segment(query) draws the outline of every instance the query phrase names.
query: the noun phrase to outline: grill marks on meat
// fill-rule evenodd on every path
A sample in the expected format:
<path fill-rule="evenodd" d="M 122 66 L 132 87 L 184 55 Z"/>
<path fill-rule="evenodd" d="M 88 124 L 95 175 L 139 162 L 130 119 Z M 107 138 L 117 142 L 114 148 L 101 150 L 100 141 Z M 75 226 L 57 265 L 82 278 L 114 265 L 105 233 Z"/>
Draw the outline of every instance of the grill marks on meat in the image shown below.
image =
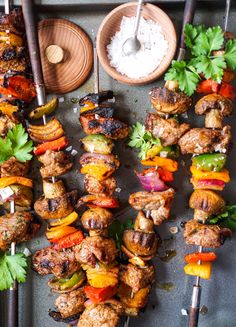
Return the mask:
<path fill-rule="evenodd" d="M 187 244 L 195 245 L 210 248 L 216 248 L 221 246 L 224 242 L 226 238 L 231 236 L 232 234 L 231 230 L 227 228 L 222 228 L 216 225 L 208 225 L 202 224 L 198 222 L 195 220 L 190 220 L 185 224 L 184 235 L 185 240 Z"/>
<path fill-rule="evenodd" d="M 52 247 L 47 247 L 41 250 L 36 251 L 32 258 L 32 267 L 38 274 L 43 275 L 53 274 L 58 278 L 64 278 L 69 277 L 75 272 L 79 269 L 79 263 L 75 259 L 75 252 L 70 249 L 68 249 L 61 251 L 56 250 Z"/>
<path fill-rule="evenodd" d="M 143 191 L 134 193 L 130 195 L 129 199 L 129 203 L 134 209 L 139 210 L 151 211 L 151 216 L 154 222 L 154 224 L 159 225 L 165 220 L 169 218 L 170 210 L 174 197 L 175 193 L 174 189 L 170 188 L 168 190 L 161 192 L 149 192 Z"/>
<path fill-rule="evenodd" d="M 47 150 L 44 154 L 38 157 L 38 159 L 43 165 L 44 166 L 40 168 L 40 172 L 43 178 L 46 178 L 54 176 L 58 176 L 62 175 L 71 170 L 73 164 L 71 160 L 70 156 L 62 151 L 55 151 Z"/>
<path fill-rule="evenodd" d="M 88 134 L 103 134 L 107 137 L 115 140 L 122 139 L 128 136 L 129 130 L 129 129 L 128 125 L 114 118 L 101 118 L 97 119 L 96 120 L 95 115 L 87 115 L 83 116 L 83 114 L 80 118 L 80 122 L 85 133 Z"/>
<path fill-rule="evenodd" d="M 77 190 L 73 190 L 73 191 L 67 193 L 59 197 L 54 198 L 52 199 L 48 199 L 44 197 L 41 197 L 35 202 L 34 207 L 36 213 L 44 219 L 58 219 L 62 217 L 64 217 L 70 214 L 73 210 L 78 198 L 78 194 Z"/>
<path fill-rule="evenodd" d="M 77 327 L 114 327 L 118 326 L 119 318 L 119 314 L 120 312 L 115 309 L 114 306 L 112 306 L 108 304 L 100 304 L 96 305 L 92 305 L 85 309 L 80 318 Z"/>
<path fill-rule="evenodd" d="M 113 239 L 111 239 L 99 236 L 91 236 L 85 238 L 80 245 L 76 246 L 75 247 L 75 257 L 80 263 L 87 264 L 94 267 L 96 265 L 96 261 L 99 261 L 106 264 L 110 263 L 114 261 L 117 255 L 118 251 L 116 247 L 116 245 Z"/>
<path fill-rule="evenodd" d="M 1 177 L 18 176 L 24 177 L 27 173 L 29 168 L 29 162 L 23 163 L 19 162 L 15 157 L 11 157 L 11 158 L 4 162 L 5 163 L 0 164 L 0 175 Z"/>
<path fill-rule="evenodd" d="M 152 265 L 147 266 L 143 268 L 140 268 L 135 265 L 129 264 L 127 265 L 121 265 L 119 273 L 121 281 L 131 287 L 134 293 L 138 292 L 141 288 L 144 288 L 154 283 L 155 279 L 155 273 L 154 266 Z"/>
<path fill-rule="evenodd" d="M 162 146 L 169 146 L 175 144 L 177 144 L 181 136 L 185 133 L 190 129 L 190 125 L 185 123 L 180 124 L 175 118 L 165 119 L 155 114 L 150 113 L 147 115 L 146 122 L 146 129 L 152 133 L 154 137 L 159 138 L 160 138 Z"/>
<path fill-rule="evenodd" d="M 60 313 L 62 318 L 66 318 L 76 314 L 81 313 L 84 309 L 84 302 L 86 301 L 86 297 L 83 289 L 77 289 L 77 290 L 64 294 L 60 295 L 55 301 L 55 305 L 58 309 Z"/>
<path fill-rule="evenodd" d="M 116 180 L 114 177 L 110 177 L 106 179 L 103 181 L 99 181 L 95 178 L 89 175 L 86 175 L 84 181 L 84 186 L 86 191 L 90 194 L 95 194 L 93 195 L 102 194 L 108 195 L 110 196 L 114 193 L 117 186 Z"/>
<path fill-rule="evenodd" d="M 9 248 L 11 244 L 11 242 L 15 242 L 17 243 L 24 242 L 26 238 L 29 238 L 30 234 L 29 235 L 30 229 L 30 224 L 33 220 L 33 218 L 31 214 L 27 212 L 17 212 L 15 213 L 11 213 L 0 217 L 0 250 L 5 250 Z"/>
<path fill-rule="evenodd" d="M 227 125 L 221 130 L 216 130 L 204 128 L 194 128 L 189 131 L 182 136 L 179 141 L 179 144 L 182 154 L 199 154 L 216 152 L 225 153 L 228 151 L 231 145 L 231 128 Z"/>
<path fill-rule="evenodd" d="M 158 113 L 162 115 L 171 114 L 180 114 L 186 112 L 189 108 L 191 106 L 192 102 L 191 98 L 182 92 L 178 92 L 172 91 L 165 87 L 154 87 L 149 94 L 150 95 L 151 103 Z"/>

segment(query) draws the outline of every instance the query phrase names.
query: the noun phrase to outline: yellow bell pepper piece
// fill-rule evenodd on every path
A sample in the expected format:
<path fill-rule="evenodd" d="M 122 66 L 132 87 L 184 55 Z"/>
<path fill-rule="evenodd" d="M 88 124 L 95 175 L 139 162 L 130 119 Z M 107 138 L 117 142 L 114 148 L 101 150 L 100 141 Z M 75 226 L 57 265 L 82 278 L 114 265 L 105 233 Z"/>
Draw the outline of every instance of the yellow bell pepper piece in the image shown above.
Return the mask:
<path fill-rule="evenodd" d="M 4 114 L 11 118 L 12 120 L 13 116 L 13 113 L 18 111 L 18 107 L 11 104 L 7 102 L 4 102 L 0 103 L 0 111 Z"/>
<path fill-rule="evenodd" d="M 195 180 L 206 179 L 215 179 L 223 181 L 226 183 L 228 183 L 230 180 L 229 171 L 225 169 L 224 169 L 220 172 L 209 172 L 200 170 L 193 166 L 192 167 L 191 165 L 190 170 Z"/>
<path fill-rule="evenodd" d="M 33 187 L 33 183 L 32 180 L 24 177 L 16 176 L 13 176 L 9 177 L 4 177 L 0 178 L 0 188 L 4 188 L 13 184 L 19 184 L 28 187 L 32 188 Z"/>
<path fill-rule="evenodd" d="M 0 42 L 7 43 L 9 44 L 17 47 L 17 46 L 21 47 L 23 45 L 23 41 L 22 37 L 21 37 L 17 35 L 12 33 L 0 32 Z"/>
<path fill-rule="evenodd" d="M 55 111 L 57 109 L 58 105 L 58 99 L 55 97 L 49 101 L 49 102 L 42 106 L 38 107 L 29 113 L 29 116 L 30 118 L 35 120 L 40 118 L 44 115 L 49 115 Z"/>
<path fill-rule="evenodd" d="M 74 210 L 72 213 L 65 217 L 61 219 L 59 219 L 54 222 L 50 222 L 50 226 L 55 227 L 60 226 L 60 227 L 69 225 L 76 221 L 78 217 L 78 215 Z"/>
<path fill-rule="evenodd" d="M 60 226 L 60 228 L 49 229 L 46 233 L 46 237 L 50 240 L 52 239 L 54 240 L 59 239 L 63 237 L 73 233 L 77 231 L 77 229 L 73 227 L 69 226 Z"/>
<path fill-rule="evenodd" d="M 83 174 L 87 174 L 95 178 L 100 181 L 102 181 L 106 179 L 111 175 L 112 175 L 115 170 L 110 167 L 109 165 L 103 164 L 88 164 L 81 168 L 81 173 Z"/>
<path fill-rule="evenodd" d="M 191 263 L 187 264 L 184 268 L 185 274 L 194 276 L 198 276 L 201 278 L 206 279 L 210 279 L 211 275 L 211 272 L 212 266 L 211 262 L 204 262 L 200 264 L 196 263 Z"/>
<path fill-rule="evenodd" d="M 158 155 L 160 152 L 162 148 L 162 146 L 154 145 L 151 149 L 147 150 L 146 155 L 146 159 L 152 158 Z"/>
<path fill-rule="evenodd" d="M 154 157 L 149 159 L 143 160 L 141 162 L 142 165 L 147 166 L 157 166 L 165 169 L 169 171 L 169 172 L 173 172 L 177 171 L 178 167 L 178 163 L 175 161 L 171 159 L 158 156 L 156 156 Z"/>

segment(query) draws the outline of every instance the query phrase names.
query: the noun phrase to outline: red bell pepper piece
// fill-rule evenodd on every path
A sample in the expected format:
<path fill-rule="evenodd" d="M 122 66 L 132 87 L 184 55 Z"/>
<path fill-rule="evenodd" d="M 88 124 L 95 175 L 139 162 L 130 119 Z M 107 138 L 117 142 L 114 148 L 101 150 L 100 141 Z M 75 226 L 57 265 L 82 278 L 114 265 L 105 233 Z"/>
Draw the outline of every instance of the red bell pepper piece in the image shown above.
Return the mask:
<path fill-rule="evenodd" d="M 85 204 L 97 206 L 103 208 L 118 208 L 119 206 L 119 202 L 116 198 L 110 197 L 104 197 L 93 195 L 86 195 L 80 198 L 80 203 L 78 204 Z"/>
<path fill-rule="evenodd" d="M 51 243 L 55 243 L 54 246 L 55 249 L 58 250 L 66 249 L 79 244 L 83 241 L 84 237 L 83 232 L 79 230 L 71 234 L 65 236 L 60 239 L 52 240 L 50 240 Z"/>
<path fill-rule="evenodd" d="M 163 168 L 159 167 L 158 170 L 158 172 L 162 181 L 167 182 L 172 182 L 174 180 L 173 173 Z"/>
<path fill-rule="evenodd" d="M 34 152 L 35 155 L 40 155 L 46 152 L 47 150 L 58 151 L 61 149 L 62 149 L 68 145 L 68 141 L 65 136 L 62 137 L 56 140 L 39 144 L 35 149 Z"/>
<path fill-rule="evenodd" d="M 201 93 L 205 94 L 216 93 L 219 91 L 220 85 L 218 83 L 211 79 L 209 79 L 207 80 L 201 81 L 198 85 L 197 89 L 196 90 L 197 93 Z"/>
<path fill-rule="evenodd" d="M 236 88 L 230 84 L 229 84 L 225 82 L 224 81 L 221 85 L 218 93 L 223 96 L 229 99 L 234 100 L 236 99 Z"/>
<path fill-rule="evenodd" d="M 186 254 L 184 258 L 185 262 L 190 263 L 197 263 L 198 261 L 209 262 L 215 261 L 217 257 L 215 253 L 213 252 L 205 252 L 199 253 L 201 252 L 195 252 L 197 253 Z"/>
<path fill-rule="evenodd" d="M 90 286 L 86 286 L 84 287 L 84 291 L 87 297 L 94 303 L 98 303 L 103 302 L 109 299 L 116 294 L 117 290 L 117 285 L 113 286 L 110 286 L 102 288 L 97 288 Z"/>

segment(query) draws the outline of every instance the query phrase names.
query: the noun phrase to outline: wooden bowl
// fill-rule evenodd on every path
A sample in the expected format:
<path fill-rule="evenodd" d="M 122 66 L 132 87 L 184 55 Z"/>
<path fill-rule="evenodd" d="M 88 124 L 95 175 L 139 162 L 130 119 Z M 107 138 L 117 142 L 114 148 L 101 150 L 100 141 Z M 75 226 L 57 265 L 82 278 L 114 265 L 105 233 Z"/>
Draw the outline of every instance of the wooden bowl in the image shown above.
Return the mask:
<path fill-rule="evenodd" d="M 112 77 L 122 83 L 130 85 L 142 85 L 150 83 L 160 77 L 168 68 L 175 54 L 177 42 L 176 33 L 174 26 L 172 22 L 166 13 L 156 6 L 151 4 L 143 4 L 142 16 L 146 19 L 153 20 L 161 25 L 163 34 L 169 45 L 167 53 L 162 60 L 158 67 L 149 75 L 138 79 L 130 78 L 118 72 L 115 68 L 110 65 L 107 52 L 107 46 L 110 42 L 111 39 L 120 28 L 121 21 L 124 16 L 135 16 L 137 6 L 137 2 L 131 2 L 119 6 L 109 13 L 105 18 L 99 28 L 97 36 L 97 44 L 96 42 L 98 56 L 101 64 L 106 72 Z"/>

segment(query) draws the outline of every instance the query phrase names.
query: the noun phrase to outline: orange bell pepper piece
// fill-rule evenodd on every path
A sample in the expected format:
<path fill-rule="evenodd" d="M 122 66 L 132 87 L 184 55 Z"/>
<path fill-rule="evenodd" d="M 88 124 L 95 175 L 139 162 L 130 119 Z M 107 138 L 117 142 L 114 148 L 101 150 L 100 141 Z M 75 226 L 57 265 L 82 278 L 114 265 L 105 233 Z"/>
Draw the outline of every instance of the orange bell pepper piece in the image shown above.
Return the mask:
<path fill-rule="evenodd" d="M 170 172 L 174 172 L 177 171 L 178 167 L 178 163 L 175 161 L 171 159 L 167 158 L 159 157 L 160 156 L 156 156 L 154 157 L 149 159 L 143 160 L 141 162 L 142 165 L 147 166 L 157 166 L 165 169 Z"/>
<path fill-rule="evenodd" d="M 18 99 L 22 100 L 26 102 L 31 102 L 32 100 L 36 95 L 36 93 L 33 81 L 21 75 L 14 75 L 12 76 L 7 76 L 7 86 L 4 85 L 4 76 L 0 78 L 0 93 L 1 93 L 7 96 L 10 95 Z"/>
<path fill-rule="evenodd" d="M 230 180 L 229 171 L 225 169 L 224 169 L 220 172 L 209 172 L 200 170 L 193 166 L 192 167 L 191 165 L 190 170 L 193 176 L 196 181 L 206 179 L 211 179 L 220 180 L 226 183 L 228 183 Z"/>
<path fill-rule="evenodd" d="M 109 299 L 117 293 L 117 285 L 113 286 L 110 286 L 102 288 L 97 288 L 90 286 L 86 285 L 84 288 L 84 291 L 87 297 L 94 303 L 98 303 L 103 302 Z"/>
<path fill-rule="evenodd" d="M 73 233 L 77 231 L 77 229 L 73 227 L 69 226 L 60 226 L 60 228 L 56 228 L 50 229 L 46 232 L 46 236 L 50 241 L 50 242 L 54 243 L 58 242 L 58 240 L 65 236 L 66 236 Z"/>
<path fill-rule="evenodd" d="M 78 214 L 74 211 L 67 216 L 61 219 L 58 219 L 54 222 L 50 222 L 50 226 L 54 227 L 59 226 L 65 226 L 69 225 L 73 223 L 77 220 L 78 216 Z"/>
<path fill-rule="evenodd" d="M 77 231 L 68 235 L 66 235 L 63 237 L 59 239 L 52 239 L 49 241 L 55 244 L 54 247 L 56 250 L 60 250 L 72 247 L 73 246 L 78 245 L 83 241 L 84 237 L 82 231 L 78 230 Z"/>
<path fill-rule="evenodd" d="M 209 80 L 204 80 L 199 83 L 196 90 L 197 93 L 206 94 L 217 93 L 220 87 L 220 85 L 218 83 L 211 79 L 207 79 Z"/>
<path fill-rule="evenodd" d="M 220 89 L 218 93 L 223 96 L 229 99 L 234 100 L 236 99 L 236 88 L 230 84 L 229 84 L 225 82 L 224 81 L 221 85 Z"/>
<path fill-rule="evenodd" d="M 201 278 L 206 279 L 210 279 L 211 275 L 211 270 L 212 266 L 211 262 L 203 262 L 201 265 L 197 263 L 188 263 L 184 268 L 185 274 L 194 276 L 198 276 Z"/>
<path fill-rule="evenodd" d="M 213 252 L 195 252 L 197 253 L 192 253 L 185 255 L 184 260 L 188 263 L 197 263 L 199 261 L 206 262 L 210 262 L 215 261 L 217 257 L 215 253 Z"/>
<path fill-rule="evenodd" d="M 4 188 L 10 185 L 17 184 L 18 184 L 31 188 L 33 187 L 33 181 L 30 179 L 23 177 L 16 176 L 13 176 L 9 177 L 4 177 L 0 178 L 0 188 Z"/>

